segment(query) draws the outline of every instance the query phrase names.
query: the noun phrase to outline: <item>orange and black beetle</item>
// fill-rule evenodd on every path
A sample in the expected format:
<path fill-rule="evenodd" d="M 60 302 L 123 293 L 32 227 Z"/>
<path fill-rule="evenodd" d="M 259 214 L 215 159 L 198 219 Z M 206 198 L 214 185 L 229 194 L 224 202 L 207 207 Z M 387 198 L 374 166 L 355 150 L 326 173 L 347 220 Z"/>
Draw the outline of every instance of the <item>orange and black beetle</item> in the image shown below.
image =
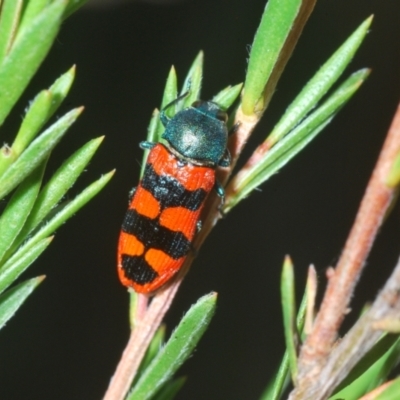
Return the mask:
<path fill-rule="evenodd" d="M 177 273 L 191 248 L 192 241 L 200 225 L 200 215 L 207 197 L 211 190 L 215 188 L 219 196 L 224 197 L 224 190 L 215 179 L 215 169 L 219 166 L 230 166 L 230 157 L 227 147 L 227 114 L 216 104 L 210 101 L 196 101 L 192 106 L 182 110 L 169 120 L 164 111 L 184 96 L 180 96 L 162 110 L 160 118 L 166 129 L 162 136 L 167 144 L 146 142 L 141 143 L 141 148 L 150 150 L 143 176 L 134 192 L 122 225 L 118 249 L 118 271 L 121 282 L 137 292 L 150 294 L 158 289 Z"/>

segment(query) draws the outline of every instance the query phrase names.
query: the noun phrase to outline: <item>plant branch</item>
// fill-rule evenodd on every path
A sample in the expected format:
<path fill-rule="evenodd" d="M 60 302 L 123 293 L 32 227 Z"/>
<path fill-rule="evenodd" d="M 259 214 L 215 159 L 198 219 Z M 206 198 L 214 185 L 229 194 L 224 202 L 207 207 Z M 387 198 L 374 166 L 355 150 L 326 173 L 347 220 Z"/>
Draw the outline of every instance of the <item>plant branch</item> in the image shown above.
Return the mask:
<path fill-rule="evenodd" d="M 105 395 L 103 400 L 123 400 L 129 390 L 134 377 L 139 367 L 143 357 L 151 341 L 165 314 L 168 310 L 182 279 L 177 279 L 167 288 L 156 295 L 147 309 L 141 318 L 137 318 L 135 327 L 131 332 L 130 338 Z"/>
<path fill-rule="evenodd" d="M 361 317 L 348 333 L 334 349 L 313 386 L 302 392 L 298 388 L 290 395 L 290 400 L 299 399 L 314 399 L 312 400 L 326 399 L 343 380 L 349 373 L 352 369 L 372 348 L 382 336 L 383 330 L 375 329 L 375 322 L 384 319 L 382 318 L 400 319 L 400 260 L 399 260 L 391 276 L 369 310 Z"/>
<path fill-rule="evenodd" d="M 361 204 L 353 226 L 338 264 L 335 270 L 331 270 L 327 289 L 319 312 L 315 321 L 314 327 L 302 348 L 299 360 L 299 384 L 291 398 L 295 399 L 315 397 L 299 395 L 306 393 L 321 382 L 321 373 L 338 335 L 338 330 L 346 314 L 351 297 L 375 237 L 393 199 L 395 192 L 395 188 L 388 184 L 388 178 L 397 156 L 400 154 L 400 105 L 396 113 Z"/>

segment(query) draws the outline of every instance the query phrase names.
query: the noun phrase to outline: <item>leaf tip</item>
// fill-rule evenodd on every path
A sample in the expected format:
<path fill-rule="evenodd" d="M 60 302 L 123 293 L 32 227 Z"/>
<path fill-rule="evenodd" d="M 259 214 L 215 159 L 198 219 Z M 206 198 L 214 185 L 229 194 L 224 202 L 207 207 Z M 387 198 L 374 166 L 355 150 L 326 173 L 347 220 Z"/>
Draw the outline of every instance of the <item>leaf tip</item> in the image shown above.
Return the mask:
<path fill-rule="evenodd" d="M 106 174 L 105 173 L 105 177 L 107 177 L 112 178 L 115 173 L 116 173 L 116 169 L 115 168 L 109 172 Z"/>
<path fill-rule="evenodd" d="M 291 268 L 293 268 L 293 263 L 291 258 L 290 255 L 285 255 L 283 266 L 284 269 Z"/>

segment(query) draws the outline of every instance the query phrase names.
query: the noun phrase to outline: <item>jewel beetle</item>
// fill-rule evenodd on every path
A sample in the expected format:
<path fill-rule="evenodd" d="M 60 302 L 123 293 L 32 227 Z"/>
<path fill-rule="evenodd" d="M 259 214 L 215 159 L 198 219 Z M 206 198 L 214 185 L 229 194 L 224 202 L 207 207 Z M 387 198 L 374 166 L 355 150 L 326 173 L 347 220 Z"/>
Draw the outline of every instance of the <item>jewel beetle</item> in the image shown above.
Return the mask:
<path fill-rule="evenodd" d="M 196 101 L 191 106 L 180 111 L 172 118 L 167 117 L 166 110 L 187 95 L 186 93 L 164 107 L 160 114 L 160 119 L 165 128 L 162 138 L 165 143 L 140 142 L 141 148 L 150 150 L 146 163 L 144 173 L 138 185 L 134 190 L 122 224 L 118 247 L 118 274 L 123 285 L 133 288 L 138 293 L 151 294 L 159 289 L 179 271 L 192 247 L 192 242 L 201 223 L 200 216 L 208 194 L 214 188 L 220 197 L 224 198 L 224 190 L 216 179 L 215 171 L 218 166 L 226 167 L 230 165 L 230 156 L 227 146 L 228 131 L 227 126 L 227 115 L 218 105 L 211 101 Z"/>

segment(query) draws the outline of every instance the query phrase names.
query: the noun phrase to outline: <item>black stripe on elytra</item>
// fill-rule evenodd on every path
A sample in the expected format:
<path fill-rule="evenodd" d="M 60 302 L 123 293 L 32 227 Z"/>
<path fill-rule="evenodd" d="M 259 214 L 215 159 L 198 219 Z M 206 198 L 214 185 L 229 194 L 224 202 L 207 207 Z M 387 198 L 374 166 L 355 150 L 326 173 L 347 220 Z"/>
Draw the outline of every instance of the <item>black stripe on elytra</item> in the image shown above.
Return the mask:
<path fill-rule="evenodd" d="M 161 250 L 174 259 L 178 259 L 188 254 L 190 250 L 190 241 L 179 231 L 176 232 L 160 225 L 158 219 L 151 219 L 138 213 L 133 209 L 129 209 L 126 214 L 122 226 L 122 231 L 133 235 L 141 242 L 142 242 L 146 249 L 152 248 Z"/>
<path fill-rule="evenodd" d="M 122 268 L 126 277 L 127 278 L 133 281 L 137 284 L 142 285 L 153 282 L 157 278 L 158 274 L 146 261 L 143 256 L 133 256 L 122 254 Z"/>
<path fill-rule="evenodd" d="M 161 209 L 180 206 L 188 209 L 192 211 L 195 211 L 199 209 L 207 196 L 207 192 L 203 189 L 200 188 L 193 191 L 188 190 L 176 179 L 167 175 L 158 175 L 151 164 L 147 163 L 146 165 L 144 174 L 141 182 L 141 186 L 152 194 L 160 203 Z"/>

